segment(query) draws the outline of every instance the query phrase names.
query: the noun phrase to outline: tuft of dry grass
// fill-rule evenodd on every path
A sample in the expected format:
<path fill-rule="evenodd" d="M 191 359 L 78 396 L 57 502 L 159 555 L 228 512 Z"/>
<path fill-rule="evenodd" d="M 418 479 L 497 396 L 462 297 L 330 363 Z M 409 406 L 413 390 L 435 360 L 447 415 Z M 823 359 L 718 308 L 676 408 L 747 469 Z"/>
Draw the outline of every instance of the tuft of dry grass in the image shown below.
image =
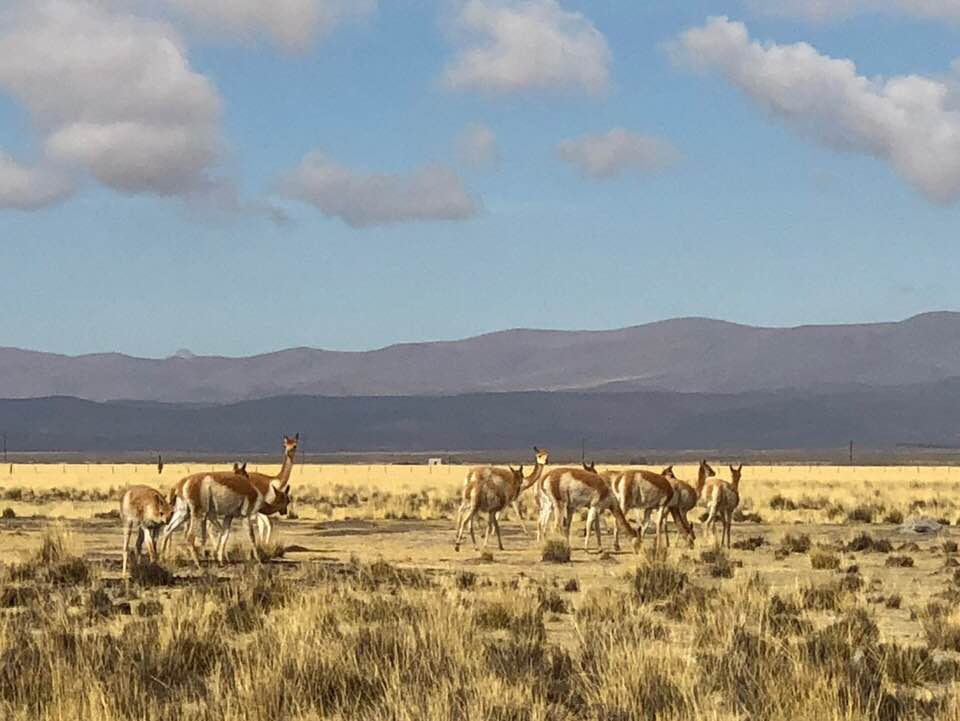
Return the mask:
<path fill-rule="evenodd" d="M 569 544 L 562 540 L 556 539 L 547 539 L 543 544 L 541 551 L 541 559 L 543 562 L 558 563 L 568 563 L 571 558 L 571 550 Z"/>
<path fill-rule="evenodd" d="M 781 541 L 779 549 L 783 554 L 803 554 L 808 552 L 811 547 L 811 540 L 808 534 L 803 534 L 796 535 L 790 534 L 786 534 Z"/>
<path fill-rule="evenodd" d="M 844 547 L 845 552 L 866 552 L 889 553 L 893 550 L 892 544 L 888 541 L 884 539 L 876 539 L 866 532 L 861 532 L 855 536 Z"/>
<path fill-rule="evenodd" d="M 811 567 L 816 570 L 838 570 L 840 566 L 840 558 L 833 552 L 820 550 L 815 552 L 810 555 Z"/>

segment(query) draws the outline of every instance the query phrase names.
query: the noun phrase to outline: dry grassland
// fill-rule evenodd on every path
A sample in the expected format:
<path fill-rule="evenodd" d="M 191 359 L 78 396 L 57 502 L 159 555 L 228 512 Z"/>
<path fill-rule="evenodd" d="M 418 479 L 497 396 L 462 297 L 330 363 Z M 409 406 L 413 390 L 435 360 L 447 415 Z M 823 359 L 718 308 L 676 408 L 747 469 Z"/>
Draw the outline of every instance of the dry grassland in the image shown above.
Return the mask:
<path fill-rule="evenodd" d="M 495 719 L 499 720 L 634 719 L 960 719 L 960 559 L 954 526 L 930 536 L 901 531 L 897 515 L 921 514 L 956 522 L 960 473 L 946 467 L 749 467 L 743 472 L 744 517 L 733 526 L 734 550 L 719 553 L 698 525 L 694 550 L 676 540 L 665 558 L 582 551 L 581 521 L 569 562 L 545 562 L 542 549 L 506 513 L 503 552 L 453 551 L 453 523 L 465 468 L 410 466 L 296 466 L 292 478 L 296 517 L 278 523 L 279 537 L 263 566 L 237 560 L 224 567 L 191 568 L 180 535 L 162 566 L 138 565 L 129 582 L 120 578 L 120 527 L 112 515 L 124 485 L 146 482 L 166 490 L 188 466 L 151 467 L 58 465 L 0 468 L 0 540 L 5 550 L 0 575 L 0 718 L 26 721 L 129 720 Z M 234 534 L 232 558 L 242 559 L 247 539 Z M 676 466 L 677 476 L 693 481 L 696 468 Z"/>

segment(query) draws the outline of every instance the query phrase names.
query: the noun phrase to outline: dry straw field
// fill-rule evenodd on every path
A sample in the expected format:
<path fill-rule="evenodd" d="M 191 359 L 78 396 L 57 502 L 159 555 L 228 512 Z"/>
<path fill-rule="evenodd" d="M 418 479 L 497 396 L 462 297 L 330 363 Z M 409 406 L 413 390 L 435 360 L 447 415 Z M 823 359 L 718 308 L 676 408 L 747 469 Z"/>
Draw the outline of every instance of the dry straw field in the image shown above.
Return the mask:
<path fill-rule="evenodd" d="M 0 539 L 5 549 L 0 577 L 0 719 L 156 719 L 276 721 L 284 719 L 690 719 L 960 719 L 960 566 L 955 525 L 960 515 L 960 470 L 948 467 L 745 466 L 731 550 L 719 551 L 697 523 L 694 549 L 673 537 L 666 554 L 611 552 L 607 533 L 604 553 L 582 551 L 582 517 L 569 556 L 522 533 L 511 510 L 503 514 L 504 549 L 453 551 L 454 524 L 465 467 L 295 465 L 291 517 L 280 520 L 262 565 L 243 560 L 247 539 L 234 533 L 230 563 L 193 568 L 179 533 L 161 564 L 139 563 L 128 580 L 121 577 L 118 499 L 126 485 L 145 482 L 166 491 L 183 474 L 212 469 L 202 464 L 152 466 L 27 464 L 0 468 Z M 949 524 L 933 535 L 912 533 L 900 524 L 918 514 Z M 678 478 L 695 481 L 696 467 L 675 466 Z M 524 497 L 526 518 L 532 518 L 531 498 Z"/>

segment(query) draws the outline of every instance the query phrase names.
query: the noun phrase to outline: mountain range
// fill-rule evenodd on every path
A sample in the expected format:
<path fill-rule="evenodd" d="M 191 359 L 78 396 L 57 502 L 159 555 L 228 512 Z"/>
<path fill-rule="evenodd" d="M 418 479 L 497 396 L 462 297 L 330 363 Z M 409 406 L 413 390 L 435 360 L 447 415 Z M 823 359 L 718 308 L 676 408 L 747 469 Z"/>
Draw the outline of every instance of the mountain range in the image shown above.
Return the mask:
<path fill-rule="evenodd" d="M 682 393 L 732 394 L 789 389 L 813 393 L 865 387 L 885 387 L 934 383 L 960 376 L 960 313 L 936 311 L 898 322 L 848 325 L 812 325 L 787 328 L 755 327 L 701 318 L 683 318 L 606 331 L 507 330 L 456 341 L 399 344 L 373 351 L 351 352 L 296 348 L 248 357 L 195 356 L 184 350 L 166 359 L 147 359 L 112 353 L 72 356 L 0 347 L 0 398 L 67 396 L 96 401 L 124 400 L 219 404 L 287 395 L 316 395 L 332 397 L 430 396 L 537 391 L 565 391 L 615 393 L 654 391 Z"/>

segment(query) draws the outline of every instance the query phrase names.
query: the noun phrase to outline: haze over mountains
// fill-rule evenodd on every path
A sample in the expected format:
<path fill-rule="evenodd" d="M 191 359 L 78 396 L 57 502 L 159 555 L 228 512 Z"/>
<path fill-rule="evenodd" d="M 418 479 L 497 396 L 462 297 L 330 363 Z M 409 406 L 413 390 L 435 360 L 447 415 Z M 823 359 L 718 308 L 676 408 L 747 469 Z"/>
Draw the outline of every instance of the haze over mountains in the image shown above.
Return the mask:
<path fill-rule="evenodd" d="M 99 401 L 124 399 L 172 402 L 224 403 L 286 395 L 363 396 L 418 396 L 527 391 L 585 391 L 620 392 L 647 390 L 694 393 L 734 393 L 782 389 L 822 390 L 856 386 L 890 386 L 935 382 L 960 376 L 960 313 L 936 312 L 890 323 L 762 328 L 700 318 L 675 319 L 612 331 L 508 330 L 457 341 L 402 344 L 366 352 L 345 352 L 298 348 L 244 358 L 197 356 L 181 351 L 167 359 L 144 359 L 113 353 L 71 356 L 0 347 L 0 398 L 67 396 Z"/>

